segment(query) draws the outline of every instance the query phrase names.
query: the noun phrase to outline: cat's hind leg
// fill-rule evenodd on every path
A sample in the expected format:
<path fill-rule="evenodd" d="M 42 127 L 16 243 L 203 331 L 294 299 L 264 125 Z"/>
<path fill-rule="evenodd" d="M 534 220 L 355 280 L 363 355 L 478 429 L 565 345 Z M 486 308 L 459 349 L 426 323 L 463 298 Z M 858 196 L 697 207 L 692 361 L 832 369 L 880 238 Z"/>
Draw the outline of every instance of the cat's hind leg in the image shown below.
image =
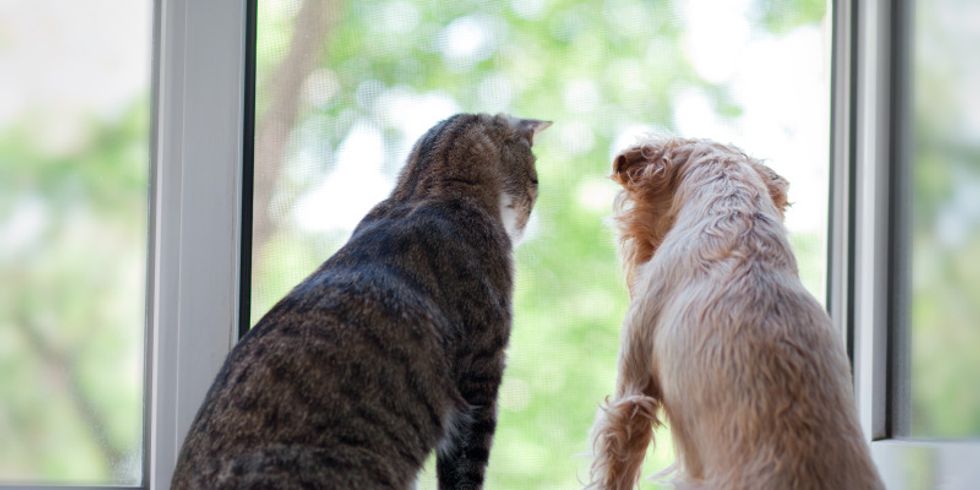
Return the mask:
<path fill-rule="evenodd" d="M 496 407 L 497 395 L 503 371 L 502 353 L 485 364 L 476 367 L 460 384 L 460 392 L 465 403 L 450 415 L 443 437 L 437 448 L 437 474 L 440 489 L 477 489 L 482 487 L 496 425 Z"/>

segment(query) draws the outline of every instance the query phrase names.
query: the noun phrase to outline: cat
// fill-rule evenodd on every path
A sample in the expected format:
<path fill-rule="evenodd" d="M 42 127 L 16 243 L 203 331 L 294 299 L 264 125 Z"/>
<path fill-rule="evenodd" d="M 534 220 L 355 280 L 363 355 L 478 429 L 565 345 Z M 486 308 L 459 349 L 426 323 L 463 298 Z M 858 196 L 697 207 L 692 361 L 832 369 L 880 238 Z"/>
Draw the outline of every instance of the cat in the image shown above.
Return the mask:
<path fill-rule="evenodd" d="M 172 480 L 172 489 L 262 489 L 271 488 L 410 489 L 427 456 L 436 448 L 439 488 L 482 488 L 496 422 L 496 402 L 511 327 L 513 274 L 512 250 L 526 226 L 537 195 L 537 175 L 531 147 L 535 136 L 551 122 L 485 114 L 457 114 L 433 126 L 415 145 L 389 197 L 374 207 L 360 222 L 345 245 L 273 307 L 228 355 L 186 437 Z"/>

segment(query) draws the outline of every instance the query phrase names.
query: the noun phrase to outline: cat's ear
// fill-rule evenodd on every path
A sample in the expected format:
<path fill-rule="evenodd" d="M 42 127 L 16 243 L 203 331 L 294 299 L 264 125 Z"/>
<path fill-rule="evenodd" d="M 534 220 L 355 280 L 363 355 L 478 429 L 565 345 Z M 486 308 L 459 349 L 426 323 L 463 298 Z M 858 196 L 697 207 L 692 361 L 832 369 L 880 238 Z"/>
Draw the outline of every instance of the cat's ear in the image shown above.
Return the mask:
<path fill-rule="evenodd" d="M 552 122 L 548 121 L 533 119 L 511 118 L 511 124 L 518 135 L 526 139 L 528 143 L 533 144 L 534 138 L 537 134 L 551 126 Z"/>

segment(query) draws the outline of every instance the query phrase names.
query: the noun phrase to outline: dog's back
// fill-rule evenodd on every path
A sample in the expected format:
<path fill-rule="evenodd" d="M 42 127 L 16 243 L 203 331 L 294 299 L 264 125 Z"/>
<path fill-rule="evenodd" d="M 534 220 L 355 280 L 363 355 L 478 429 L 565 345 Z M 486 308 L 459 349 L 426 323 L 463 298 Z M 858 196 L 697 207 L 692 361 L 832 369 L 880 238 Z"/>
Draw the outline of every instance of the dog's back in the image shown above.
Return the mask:
<path fill-rule="evenodd" d="M 637 404 L 664 408 L 676 446 L 682 487 L 719 489 L 883 489 L 858 424 L 847 359 L 842 342 L 823 308 L 802 285 L 782 221 L 788 183 L 772 171 L 735 148 L 701 140 L 652 141 L 627 150 L 615 159 L 613 176 L 624 188 L 617 205 L 632 305 L 624 326 L 616 396 L 607 404 L 596 426 L 597 457 L 592 476 L 602 488 L 626 489 L 636 481 L 642 451 L 651 434 L 637 429 L 657 423 L 655 408 L 638 411 Z M 635 414 L 652 414 L 642 423 Z"/>
<path fill-rule="evenodd" d="M 710 273 L 688 285 L 691 289 L 675 296 L 677 302 L 666 310 L 654 343 L 664 406 L 682 462 L 690 477 L 704 479 L 706 489 L 864 489 L 881 488 L 856 418 L 846 355 L 825 311 L 794 276 L 759 263 L 746 263 L 720 275 Z"/>

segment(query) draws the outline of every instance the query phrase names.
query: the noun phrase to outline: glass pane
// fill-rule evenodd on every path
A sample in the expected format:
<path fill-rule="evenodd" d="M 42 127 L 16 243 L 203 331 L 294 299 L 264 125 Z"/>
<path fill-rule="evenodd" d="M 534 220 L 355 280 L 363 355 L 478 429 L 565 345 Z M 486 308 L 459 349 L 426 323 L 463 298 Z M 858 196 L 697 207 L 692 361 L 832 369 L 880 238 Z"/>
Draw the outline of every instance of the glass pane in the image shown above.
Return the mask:
<path fill-rule="evenodd" d="M 980 391 L 977 380 L 980 376 L 980 88 L 980 60 L 975 53 L 980 41 L 980 4 L 972 0 L 937 0 L 915 3 L 912 59 L 914 132 L 911 174 L 913 197 L 911 231 L 911 310 L 909 315 L 911 396 L 909 428 L 911 435 L 929 437 L 980 437 Z"/>
<path fill-rule="evenodd" d="M 151 0 L 104 0 L 97 2 L 68 2 L 53 0 L 9 0 L 0 2 L 0 283 L 0 453 L 0 484 L 19 483 L 133 484 L 141 482 L 143 427 L 144 302 L 147 240 L 147 183 L 149 163 Z"/>
<path fill-rule="evenodd" d="M 556 122 L 535 144 L 541 188 L 528 235 L 518 251 L 515 322 L 500 402 L 501 416 L 490 462 L 488 488 L 576 488 L 587 475 L 587 435 L 599 402 L 613 389 L 620 324 L 628 303 L 609 218 L 616 187 L 608 178 L 612 153 L 646 131 L 668 131 L 736 143 L 767 162 L 793 183 L 788 223 L 805 282 L 819 299 L 824 297 L 829 111 L 829 29 L 824 1 L 610 1 L 534 0 L 433 2 L 424 0 L 263 0 L 258 3 L 257 115 L 252 298 L 252 322 L 345 242 L 364 212 L 387 195 L 412 143 L 431 125 L 457 111 L 507 112 Z M 672 460 L 668 434 L 664 431 L 646 472 L 666 467 Z M 421 488 L 433 488 L 433 475 L 428 471 Z"/>

